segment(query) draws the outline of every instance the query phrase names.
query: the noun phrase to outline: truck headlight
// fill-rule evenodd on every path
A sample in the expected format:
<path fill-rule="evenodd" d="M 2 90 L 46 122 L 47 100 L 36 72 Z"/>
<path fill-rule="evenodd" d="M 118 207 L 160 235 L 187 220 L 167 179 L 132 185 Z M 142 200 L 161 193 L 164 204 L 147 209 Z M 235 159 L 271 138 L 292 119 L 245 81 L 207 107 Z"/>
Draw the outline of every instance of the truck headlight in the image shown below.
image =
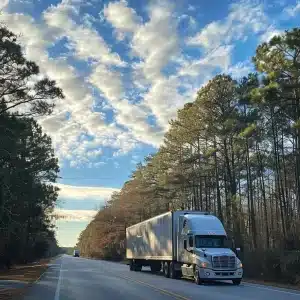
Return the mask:
<path fill-rule="evenodd" d="M 243 268 L 243 265 L 240 261 L 237 266 L 239 268 Z"/>

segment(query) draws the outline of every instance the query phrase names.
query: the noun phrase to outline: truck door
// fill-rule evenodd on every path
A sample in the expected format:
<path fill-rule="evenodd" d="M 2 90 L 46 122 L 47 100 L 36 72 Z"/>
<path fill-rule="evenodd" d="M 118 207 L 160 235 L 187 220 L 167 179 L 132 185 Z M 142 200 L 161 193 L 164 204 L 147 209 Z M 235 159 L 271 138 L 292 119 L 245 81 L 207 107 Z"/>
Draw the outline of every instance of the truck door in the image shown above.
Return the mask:
<path fill-rule="evenodd" d="M 177 238 L 177 248 L 178 246 L 177 253 L 177 261 L 182 262 L 188 263 L 192 261 L 191 253 L 190 253 L 184 249 L 187 248 L 188 244 L 188 240 L 187 231 L 188 227 L 187 220 L 184 216 L 180 216 L 179 219 L 178 229 Z M 185 246 L 186 244 L 186 248 Z"/>

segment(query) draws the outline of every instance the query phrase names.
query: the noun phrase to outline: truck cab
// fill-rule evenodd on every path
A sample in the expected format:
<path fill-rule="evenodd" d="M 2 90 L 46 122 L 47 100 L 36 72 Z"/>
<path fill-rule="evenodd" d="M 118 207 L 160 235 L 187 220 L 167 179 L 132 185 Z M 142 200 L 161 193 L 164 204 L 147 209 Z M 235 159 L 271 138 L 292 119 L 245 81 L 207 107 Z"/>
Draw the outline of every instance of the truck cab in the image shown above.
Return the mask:
<path fill-rule="evenodd" d="M 74 258 L 75 257 L 79 257 L 80 255 L 80 253 L 78 249 L 75 249 L 73 253 Z"/>
<path fill-rule="evenodd" d="M 230 247 L 230 241 L 227 237 L 224 227 L 218 218 L 212 215 L 185 214 L 185 215 L 179 217 L 178 240 L 178 261 L 182 262 L 181 269 L 183 276 L 194 277 L 196 283 L 199 284 L 204 281 L 213 280 L 232 280 L 233 284 L 237 285 L 240 284 L 243 274 L 243 270 L 242 263 Z"/>

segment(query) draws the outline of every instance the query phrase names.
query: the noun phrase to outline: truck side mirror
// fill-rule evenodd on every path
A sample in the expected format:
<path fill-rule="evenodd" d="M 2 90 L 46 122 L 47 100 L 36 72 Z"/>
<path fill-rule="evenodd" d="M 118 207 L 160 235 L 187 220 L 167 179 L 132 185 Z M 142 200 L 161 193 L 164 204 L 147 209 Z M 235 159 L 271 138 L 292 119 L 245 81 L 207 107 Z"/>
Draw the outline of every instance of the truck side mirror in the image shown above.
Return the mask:
<path fill-rule="evenodd" d="M 187 240 L 184 240 L 184 248 L 186 251 L 187 247 Z"/>

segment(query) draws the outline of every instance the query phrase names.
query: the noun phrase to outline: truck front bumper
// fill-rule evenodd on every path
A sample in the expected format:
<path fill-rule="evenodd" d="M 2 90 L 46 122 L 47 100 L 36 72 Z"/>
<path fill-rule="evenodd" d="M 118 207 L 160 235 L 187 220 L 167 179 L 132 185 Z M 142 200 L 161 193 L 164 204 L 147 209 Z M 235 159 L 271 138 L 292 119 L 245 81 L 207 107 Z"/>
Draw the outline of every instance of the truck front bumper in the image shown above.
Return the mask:
<path fill-rule="evenodd" d="M 200 278 L 203 280 L 224 280 L 239 279 L 243 277 L 243 270 L 242 268 L 234 270 L 217 270 L 202 268 L 200 268 Z"/>

